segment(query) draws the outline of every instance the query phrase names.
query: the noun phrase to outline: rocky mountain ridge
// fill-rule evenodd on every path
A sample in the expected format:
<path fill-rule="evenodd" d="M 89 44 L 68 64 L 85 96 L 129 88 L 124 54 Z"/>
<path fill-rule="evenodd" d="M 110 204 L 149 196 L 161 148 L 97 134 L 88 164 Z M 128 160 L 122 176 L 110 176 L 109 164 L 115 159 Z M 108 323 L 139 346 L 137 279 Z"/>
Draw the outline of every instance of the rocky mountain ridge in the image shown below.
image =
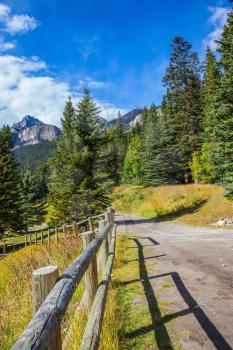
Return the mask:
<path fill-rule="evenodd" d="M 12 139 L 14 146 L 15 150 L 25 146 L 39 144 L 45 141 L 53 142 L 61 134 L 61 130 L 56 126 L 44 123 L 35 117 L 30 115 L 26 115 L 22 120 L 18 122 L 13 124 L 11 128 L 12 134 Z M 138 107 L 128 112 L 122 116 L 122 121 L 125 126 L 134 127 L 137 123 L 141 123 L 141 116 L 143 108 Z M 106 127 L 115 126 L 117 122 L 117 118 L 107 122 L 102 118 L 100 116 L 100 122 L 106 123 Z M 159 113 L 159 107 L 158 110 Z"/>
<path fill-rule="evenodd" d="M 14 150 L 24 146 L 32 145 L 41 143 L 45 141 L 53 141 L 61 134 L 61 130 L 57 127 L 53 125 L 46 124 L 42 122 L 38 119 L 30 115 L 26 115 L 20 122 L 13 124 L 11 128 L 12 134 L 12 139 L 14 146 Z"/>
<path fill-rule="evenodd" d="M 122 120 L 124 125 L 134 126 L 136 123 L 141 121 L 141 116 L 143 109 L 143 108 L 138 107 L 130 111 L 124 115 L 122 116 Z M 117 118 L 116 118 L 112 120 L 108 122 L 107 122 L 106 126 L 108 127 L 111 125 L 115 126 L 117 123 Z"/>

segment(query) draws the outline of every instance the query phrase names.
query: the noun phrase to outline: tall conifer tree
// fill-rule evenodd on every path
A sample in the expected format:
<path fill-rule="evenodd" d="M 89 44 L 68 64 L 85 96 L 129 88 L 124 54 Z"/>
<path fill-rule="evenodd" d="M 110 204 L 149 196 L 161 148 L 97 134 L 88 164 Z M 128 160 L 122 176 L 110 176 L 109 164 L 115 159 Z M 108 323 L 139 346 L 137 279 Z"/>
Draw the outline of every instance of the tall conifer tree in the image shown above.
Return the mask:
<path fill-rule="evenodd" d="M 20 197 L 20 188 L 19 190 L 20 178 L 17 169 L 17 165 L 16 158 L 13 152 L 13 147 L 11 141 L 11 132 L 9 126 L 4 126 L 0 131 L 0 236 L 6 231 L 16 231 L 19 229 L 23 228 L 22 221 L 22 215 Z"/>
<path fill-rule="evenodd" d="M 74 108 L 71 100 L 69 99 L 66 103 L 63 114 L 62 121 L 62 136 L 58 138 L 54 152 L 52 154 L 49 164 L 51 175 L 50 175 L 48 184 L 49 190 L 49 201 L 54 210 L 54 215 L 57 220 L 61 222 L 64 222 L 68 220 L 70 216 L 70 211 L 69 207 L 72 196 L 75 192 L 75 184 L 74 180 L 76 172 L 75 160 L 76 154 L 78 148 L 77 141 L 75 137 L 74 123 L 75 121 Z"/>
<path fill-rule="evenodd" d="M 218 50 L 221 56 L 220 61 L 220 65 L 222 70 L 222 74 L 217 94 L 217 105 L 215 118 L 214 135 L 216 140 L 214 156 L 214 160 L 219 181 L 221 181 L 227 188 L 229 196 L 233 197 L 233 53 L 233 10 L 228 15 L 227 22 L 224 28 L 219 44 Z"/>
<path fill-rule="evenodd" d="M 40 189 L 40 185 L 37 178 L 35 174 L 27 170 L 21 173 L 21 196 L 22 200 L 23 218 L 23 223 L 27 232 L 31 226 L 43 223 L 45 216 L 46 212 L 44 199 Z"/>
<path fill-rule="evenodd" d="M 154 105 L 150 110 L 149 109 L 144 132 L 144 163 L 143 170 L 144 184 L 147 186 L 157 186 L 163 184 L 175 183 L 179 162 L 179 156 L 176 151 L 174 140 L 175 135 L 173 130 L 172 123 L 166 115 L 162 114 L 158 116 Z"/>
<path fill-rule="evenodd" d="M 165 114 L 169 115 L 175 129 L 176 135 L 176 144 L 180 154 L 182 162 L 180 164 L 180 174 L 183 179 L 183 181 L 188 182 L 189 174 L 190 173 L 189 164 L 191 160 L 192 153 L 200 148 L 201 141 L 200 137 L 202 116 L 201 103 L 201 86 L 198 57 L 196 53 L 192 51 L 190 44 L 181 37 L 175 37 L 171 45 L 172 49 L 169 65 L 163 80 L 164 83 L 167 88 L 167 94 L 164 103 L 166 102 Z"/>
<path fill-rule="evenodd" d="M 82 217 L 87 216 L 105 207 L 109 203 L 104 194 L 108 183 L 107 179 L 108 177 L 105 170 L 103 152 L 106 141 L 104 126 L 99 121 L 99 110 L 92 99 L 88 90 L 84 90 L 83 98 L 79 101 L 74 116 L 73 128 L 69 128 L 68 132 L 65 132 L 58 142 L 56 149 L 50 163 L 51 164 L 50 193 L 50 201 L 54 207 L 58 218 L 69 221 Z M 69 113 L 64 113 L 63 118 L 63 125 L 67 125 L 66 121 L 73 115 L 73 110 L 69 107 Z"/>
<path fill-rule="evenodd" d="M 127 148 L 127 137 L 121 114 L 119 111 L 118 115 L 117 122 L 115 130 L 115 135 L 114 139 L 116 151 L 117 153 L 117 182 L 115 183 L 119 184 L 121 182 L 123 167 L 124 160 Z"/>
<path fill-rule="evenodd" d="M 192 173 L 195 182 L 211 183 L 215 181 L 216 173 L 213 161 L 213 155 L 215 151 L 215 138 L 213 133 L 216 121 L 215 122 L 216 106 L 216 101 L 217 93 L 219 88 L 220 80 L 220 72 L 218 64 L 216 58 L 214 54 L 208 46 L 206 53 L 206 57 L 204 67 L 204 77 L 202 90 L 203 100 L 203 130 L 202 141 L 203 143 L 200 151 L 197 151 L 193 153 L 191 165 Z"/>

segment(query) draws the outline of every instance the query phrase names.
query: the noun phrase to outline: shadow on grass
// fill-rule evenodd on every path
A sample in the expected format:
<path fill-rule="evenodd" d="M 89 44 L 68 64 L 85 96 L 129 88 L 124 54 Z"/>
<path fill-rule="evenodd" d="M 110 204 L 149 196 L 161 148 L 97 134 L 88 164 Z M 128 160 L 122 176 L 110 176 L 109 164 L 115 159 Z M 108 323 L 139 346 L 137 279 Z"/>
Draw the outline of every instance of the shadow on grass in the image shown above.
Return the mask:
<path fill-rule="evenodd" d="M 199 200 L 192 205 L 188 207 L 181 207 L 177 208 L 173 211 L 168 213 L 166 212 L 158 212 L 156 216 L 149 219 L 144 218 L 146 219 L 126 220 L 118 220 L 116 219 L 117 224 L 120 225 L 131 225 L 143 223 L 157 223 L 163 221 L 168 221 L 173 220 L 179 217 L 187 214 L 191 214 L 196 212 L 207 202 L 209 198 L 205 198 L 207 199 L 203 199 Z"/>
<path fill-rule="evenodd" d="M 138 250 L 139 272 L 140 279 L 133 280 L 121 283 L 119 284 L 124 285 L 136 282 L 141 282 L 142 284 L 147 301 L 152 323 L 150 325 L 141 327 L 131 332 L 125 334 L 125 338 L 132 338 L 154 331 L 154 336 L 158 349 L 163 350 L 169 350 L 173 349 L 172 343 L 165 325 L 169 321 L 178 317 L 190 314 L 194 316 L 213 345 L 218 350 L 232 350 L 232 348 L 226 341 L 223 336 L 201 308 L 185 286 L 180 276 L 177 272 L 173 272 L 152 276 L 148 276 L 143 249 L 144 247 L 138 239 L 132 238 L 136 245 Z M 152 279 L 158 279 L 167 276 L 171 276 L 176 287 L 187 306 L 187 308 L 178 312 L 168 315 L 162 316 L 151 282 Z M 151 240 L 150 237 L 147 238 Z"/>

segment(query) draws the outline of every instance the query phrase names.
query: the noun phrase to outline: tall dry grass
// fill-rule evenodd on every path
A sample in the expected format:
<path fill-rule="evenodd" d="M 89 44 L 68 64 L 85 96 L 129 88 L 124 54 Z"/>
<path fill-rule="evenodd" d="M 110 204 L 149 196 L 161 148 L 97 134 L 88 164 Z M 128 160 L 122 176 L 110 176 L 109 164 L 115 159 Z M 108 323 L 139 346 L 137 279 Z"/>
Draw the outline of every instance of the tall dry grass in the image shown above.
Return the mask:
<path fill-rule="evenodd" d="M 221 217 L 233 217 L 233 207 L 232 202 L 224 197 L 224 191 L 220 186 L 212 185 L 190 184 L 188 185 L 174 185 L 144 188 L 139 186 L 121 186 L 115 189 L 113 196 L 113 205 L 116 210 L 127 213 L 131 213 L 149 218 L 166 219 L 176 219 L 176 220 L 194 225 L 207 225 L 216 221 Z"/>
<path fill-rule="evenodd" d="M 62 241 L 57 247 L 53 245 L 49 248 L 45 246 L 29 246 L 21 250 L 10 255 L 0 262 L 0 350 L 6 350 L 11 349 L 13 345 L 27 324 L 30 320 L 32 316 L 31 290 L 32 284 L 31 279 L 32 271 L 40 267 L 48 265 L 58 265 L 61 273 L 67 268 L 80 252 L 82 247 L 80 239 L 73 237 Z M 80 296 L 81 292 L 78 290 L 73 299 L 74 304 Z M 64 321 L 65 326 L 66 320 L 72 312 L 72 305 Z M 64 325 L 63 332 L 66 330 Z"/>

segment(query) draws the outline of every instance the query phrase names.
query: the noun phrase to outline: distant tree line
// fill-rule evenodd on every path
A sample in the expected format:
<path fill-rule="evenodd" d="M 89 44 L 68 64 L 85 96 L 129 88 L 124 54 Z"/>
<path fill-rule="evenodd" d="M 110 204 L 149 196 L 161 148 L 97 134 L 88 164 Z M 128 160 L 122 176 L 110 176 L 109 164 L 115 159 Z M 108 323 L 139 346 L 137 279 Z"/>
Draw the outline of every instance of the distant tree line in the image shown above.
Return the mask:
<path fill-rule="evenodd" d="M 109 205 L 109 193 L 112 188 L 122 183 L 149 186 L 168 184 L 197 182 L 222 184 L 226 189 L 227 196 L 233 197 L 233 19 L 233 12 L 230 12 L 218 46 L 219 58 L 207 47 L 205 62 L 200 64 L 197 54 L 188 42 L 181 37 L 175 37 L 172 42 L 170 59 L 163 81 L 166 90 L 160 110 L 154 104 L 143 110 L 140 122 L 131 127 L 124 125 L 120 113 L 116 126 L 107 127 L 99 118 L 100 112 L 90 95 L 89 91 L 85 90 L 82 98 L 75 107 L 70 98 L 66 103 L 61 121 L 63 134 L 58 138 L 52 151 L 48 145 L 44 145 L 43 157 L 52 152 L 48 162 L 40 164 L 39 160 L 34 168 L 24 160 L 24 166 L 20 169 L 12 149 L 10 127 L 4 126 L 0 131 L 0 233 L 21 230 L 26 231 L 34 225 L 43 222 L 46 212 L 46 206 L 50 204 L 53 214 L 53 223 L 70 222 L 99 212 Z"/>

